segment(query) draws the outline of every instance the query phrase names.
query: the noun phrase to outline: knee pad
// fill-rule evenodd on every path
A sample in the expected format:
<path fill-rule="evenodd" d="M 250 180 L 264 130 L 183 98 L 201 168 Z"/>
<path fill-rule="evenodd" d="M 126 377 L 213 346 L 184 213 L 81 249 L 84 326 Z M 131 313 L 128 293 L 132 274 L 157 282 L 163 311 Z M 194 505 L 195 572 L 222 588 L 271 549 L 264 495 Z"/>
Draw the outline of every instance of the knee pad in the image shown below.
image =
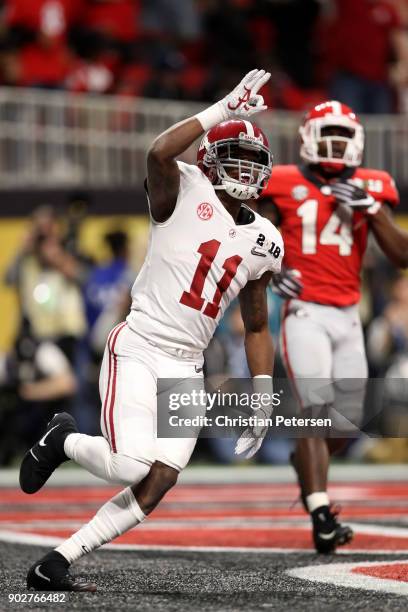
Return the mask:
<path fill-rule="evenodd" d="M 110 464 L 109 468 L 110 476 L 110 481 L 127 486 L 130 486 L 138 483 L 146 477 L 150 470 L 151 466 L 136 459 L 125 455 L 112 453 L 110 459 Z"/>

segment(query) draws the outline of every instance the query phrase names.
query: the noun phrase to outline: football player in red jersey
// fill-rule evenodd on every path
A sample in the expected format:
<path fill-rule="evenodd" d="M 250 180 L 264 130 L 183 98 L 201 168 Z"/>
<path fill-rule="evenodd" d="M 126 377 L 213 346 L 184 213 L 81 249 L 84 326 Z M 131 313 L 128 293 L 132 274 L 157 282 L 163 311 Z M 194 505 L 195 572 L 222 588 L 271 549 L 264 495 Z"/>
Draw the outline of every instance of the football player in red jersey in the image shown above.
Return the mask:
<path fill-rule="evenodd" d="M 259 211 L 280 226 L 285 244 L 284 272 L 274 280 L 275 290 L 287 299 L 284 306 L 281 339 L 282 353 L 288 375 L 292 380 L 300 405 L 304 409 L 330 408 L 338 420 L 341 413 L 344 417 L 343 422 L 357 429 L 364 398 L 367 369 L 363 335 L 358 309 L 360 294 L 360 275 L 368 234 L 371 228 L 385 253 L 399 266 L 406 266 L 408 261 L 407 235 L 393 221 L 389 211 L 398 204 L 399 198 L 393 179 L 387 172 L 360 167 L 364 149 L 364 130 L 358 118 L 350 108 L 336 101 L 329 101 L 318 105 L 309 112 L 300 128 L 302 165 L 275 166 L 273 174 L 261 197 Z M 291 461 L 297 473 L 303 502 L 312 519 L 314 544 L 318 552 L 328 553 L 351 540 L 353 534 L 350 528 L 339 523 L 327 493 L 327 482 L 330 454 L 339 450 L 344 444 L 344 440 L 314 438 L 298 439 Z M 313 389 L 322 385 L 319 379 L 330 381 L 325 394 L 312 394 Z M 353 379 L 352 390 L 347 382 Z"/>

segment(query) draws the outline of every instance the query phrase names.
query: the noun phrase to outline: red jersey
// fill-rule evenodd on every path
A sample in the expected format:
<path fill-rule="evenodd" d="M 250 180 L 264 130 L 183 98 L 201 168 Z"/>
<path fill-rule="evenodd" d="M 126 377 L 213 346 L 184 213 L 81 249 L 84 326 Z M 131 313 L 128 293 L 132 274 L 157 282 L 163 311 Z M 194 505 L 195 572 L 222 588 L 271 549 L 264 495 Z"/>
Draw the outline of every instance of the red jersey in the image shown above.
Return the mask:
<path fill-rule="evenodd" d="M 92 30 L 98 31 L 112 38 L 125 42 L 133 42 L 139 35 L 139 30 L 138 25 L 140 21 L 141 4 L 140 0 L 119 0 L 88 1 L 84 13 L 82 21 L 85 26 Z"/>
<path fill-rule="evenodd" d="M 21 26 L 35 32 L 44 34 L 53 39 L 65 42 L 70 25 L 77 20 L 81 12 L 83 0 L 7 0 L 5 4 L 5 17 L 7 26 Z"/>
<path fill-rule="evenodd" d="M 336 306 L 347 306 L 357 303 L 360 297 L 360 275 L 363 256 L 367 245 L 368 226 L 364 213 L 356 211 L 352 212 L 346 207 L 339 207 L 333 196 L 324 194 L 326 183 L 321 182 L 317 176 L 306 166 L 285 165 L 274 167 L 271 179 L 261 197 L 271 199 L 278 211 L 280 218 L 280 226 L 285 246 L 284 264 L 287 268 L 296 269 L 301 272 L 304 288 L 299 298 L 306 301 Z M 399 198 L 393 179 L 387 172 L 363 168 L 346 170 L 347 178 L 372 195 L 376 201 L 394 206 L 398 204 Z"/>

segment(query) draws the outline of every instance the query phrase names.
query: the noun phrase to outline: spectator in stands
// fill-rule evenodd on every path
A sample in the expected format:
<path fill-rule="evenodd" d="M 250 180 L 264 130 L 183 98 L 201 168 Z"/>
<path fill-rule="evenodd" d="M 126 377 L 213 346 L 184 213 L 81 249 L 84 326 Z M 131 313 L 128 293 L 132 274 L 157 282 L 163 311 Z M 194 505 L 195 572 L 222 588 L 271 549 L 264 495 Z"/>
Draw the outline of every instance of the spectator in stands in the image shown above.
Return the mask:
<path fill-rule="evenodd" d="M 8 465 L 14 457 L 26 451 L 38 437 L 44 426 L 54 413 L 70 409 L 70 401 L 77 388 L 74 372 L 68 360 L 61 349 L 54 342 L 37 340 L 32 334 L 28 323 L 25 321 L 13 348 L 10 353 L 0 356 L 0 465 Z"/>
<path fill-rule="evenodd" d="M 9 268 L 6 277 L 6 282 L 16 288 L 23 318 L 27 320 L 34 337 L 39 340 L 50 340 L 56 343 L 64 352 L 72 363 L 74 360 L 78 341 L 83 336 L 86 326 L 80 284 L 82 280 L 81 263 L 65 249 L 62 239 L 60 226 L 54 210 L 49 206 L 43 206 L 34 212 L 29 230 L 22 248 Z"/>
<path fill-rule="evenodd" d="M 5 7 L 5 24 L 9 31 L 5 46 L 9 52 L 3 55 L 3 71 L 6 82 L 15 85 L 45 87 L 61 87 L 68 72 L 72 58 L 68 46 L 68 35 L 69 27 L 77 20 L 81 10 L 82 0 L 6 0 Z"/>
<path fill-rule="evenodd" d="M 147 35 L 160 37 L 166 40 L 185 40 L 197 38 L 200 35 L 201 27 L 199 16 L 197 9 L 197 3 L 193 0 L 142 0 L 142 6 L 141 21 L 143 28 Z"/>
<path fill-rule="evenodd" d="M 180 77 L 182 69 L 184 65 L 184 58 L 180 53 L 173 51 L 169 51 L 159 59 L 153 69 L 152 73 L 143 90 L 143 97 L 176 100 L 182 100 L 184 96 Z"/>
<path fill-rule="evenodd" d="M 315 75 L 316 47 L 313 36 L 320 9 L 320 4 L 318 0 L 285 0 L 284 2 L 276 1 L 263 2 L 263 11 L 265 18 L 270 20 L 274 23 L 276 35 L 276 56 L 281 68 L 287 75 L 294 85 L 304 90 L 310 89 L 315 86 Z"/>
<path fill-rule="evenodd" d="M 406 434 L 408 430 L 408 417 L 407 413 L 408 393 L 408 276 L 401 275 L 393 283 L 391 287 L 391 299 L 381 315 L 376 317 L 369 326 L 367 332 L 367 355 L 377 377 L 381 377 L 371 393 L 369 407 L 376 418 L 381 431 L 385 438 L 381 440 L 366 440 L 361 442 L 358 448 L 362 459 L 382 463 L 408 462 L 408 443 Z"/>
<path fill-rule="evenodd" d="M 102 38 L 125 59 L 132 53 L 133 46 L 140 36 L 140 0 L 85 0 L 81 21 L 81 25 L 88 38 L 88 44 L 91 46 L 98 36 Z"/>
<path fill-rule="evenodd" d="M 127 233 L 121 230 L 105 233 L 104 241 L 109 250 L 109 258 L 107 262 L 96 266 L 90 272 L 84 287 L 84 295 L 88 330 L 90 334 L 95 352 L 101 357 L 108 333 L 115 325 L 122 320 L 130 305 L 130 288 L 134 280 L 134 273 L 129 266 L 129 241 Z"/>
<path fill-rule="evenodd" d="M 228 69 L 234 67 L 242 72 L 251 66 L 256 64 L 255 48 L 248 29 L 246 19 L 249 14 L 240 4 L 237 0 L 225 0 L 221 2 L 214 0 L 202 0 L 200 4 L 202 22 L 208 56 L 215 66 L 223 65 Z"/>
<path fill-rule="evenodd" d="M 333 74 L 330 90 L 331 97 L 349 105 L 358 113 L 391 113 L 394 109 L 391 82 L 401 84 L 408 82 L 408 44 L 407 33 L 402 29 L 400 15 L 391 0 L 334 0 L 336 12 L 330 28 L 329 37 L 329 52 L 331 59 Z M 390 61 L 393 56 L 395 60 L 390 69 Z"/>
<path fill-rule="evenodd" d="M 81 93 L 94 93 L 99 94 L 112 93 L 115 82 L 115 78 L 120 66 L 120 58 L 118 52 L 113 48 L 108 39 L 102 36 L 97 35 L 93 36 L 85 36 L 83 40 L 89 42 L 92 38 L 92 44 L 78 45 L 77 50 L 79 54 L 72 63 L 70 70 L 65 80 L 65 88 L 70 91 Z"/>
<path fill-rule="evenodd" d="M 85 308 L 87 319 L 87 332 L 78 355 L 78 368 L 79 390 L 74 409 L 76 419 L 83 430 L 90 434 L 96 434 L 99 430 L 100 399 L 99 394 L 99 371 L 105 345 L 110 330 L 118 323 L 126 318 L 130 307 L 130 288 L 134 280 L 135 275 L 129 264 L 129 244 L 128 235 L 122 229 L 107 233 L 104 237 L 104 241 L 109 251 L 109 258 L 105 263 L 91 267 L 84 289 Z"/>
<path fill-rule="evenodd" d="M 368 356 L 372 364 L 375 365 L 378 371 L 383 373 L 392 363 L 396 359 L 403 357 L 408 363 L 408 277 L 401 275 L 394 283 L 391 289 L 391 299 L 389 303 L 385 308 L 383 313 L 372 321 L 368 329 L 367 338 L 367 344 Z"/>

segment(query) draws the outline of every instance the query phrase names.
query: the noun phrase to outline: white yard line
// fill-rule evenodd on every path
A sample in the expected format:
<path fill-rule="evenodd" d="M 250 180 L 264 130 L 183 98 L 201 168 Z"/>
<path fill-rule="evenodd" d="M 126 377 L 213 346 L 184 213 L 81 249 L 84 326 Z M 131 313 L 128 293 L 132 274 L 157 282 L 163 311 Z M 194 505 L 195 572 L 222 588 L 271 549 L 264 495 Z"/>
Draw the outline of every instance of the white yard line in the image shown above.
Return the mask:
<path fill-rule="evenodd" d="M 164 545 L 111 544 L 103 546 L 101 550 L 122 551 L 184 551 L 201 552 L 206 553 L 210 552 L 219 553 L 240 553 L 247 554 L 251 553 L 258 554 L 292 554 L 296 553 L 305 554 L 310 553 L 315 554 L 314 549 L 296 549 L 273 547 L 275 548 L 239 547 L 184 546 Z M 9 530 L 5 531 L 0 531 L 0 541 L 9 543 L 30 545 L 55 547 L 62 543 L 65 538 L 60 538 L 28 533 L 14 532 Z M 336 554 L 345 556 L 349 555 L 362 554 L 370 556 L 375 555 L 408 555 L 408 546 L 406 550 L 376 550 L 354 549 L 338 550 Z"/>
<path fill-rule="evenodd" d="M 313 582 L 373 591 L 391 593 L 397 595 L 404 596 L 408 596 L 408 583 L 403 581 L 379 578 L 358 573 L 353 572 L 354 568 L 384 565 L 393 565 L 403 563 L 408 563 L 408 561 L 396 560 L 398 561 L 349 563 L 340 563 L 318 566 L 314 565 L 287 570 L 286 574 L 293 577 Z"/>

